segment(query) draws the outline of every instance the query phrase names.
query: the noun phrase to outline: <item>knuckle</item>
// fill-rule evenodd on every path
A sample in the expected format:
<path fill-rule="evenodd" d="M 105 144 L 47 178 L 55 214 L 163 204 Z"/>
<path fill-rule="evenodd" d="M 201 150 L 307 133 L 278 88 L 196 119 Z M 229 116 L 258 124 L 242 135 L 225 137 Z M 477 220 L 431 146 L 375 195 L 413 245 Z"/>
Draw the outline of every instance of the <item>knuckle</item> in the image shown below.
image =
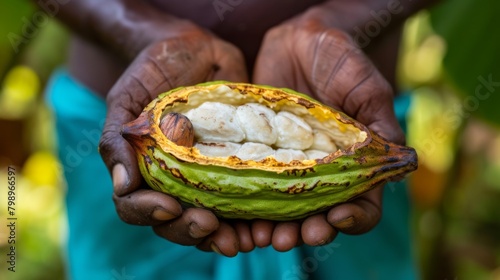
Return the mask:
<path fill-rule="evenodd" d="M 119 196 L 113 193 L 112 199 L 115 205 L 115 210 L 119 218 L 123 221 L 128 224 L 135 225 L 150 225 L 149 218 L 149 211 L 147 211 L 148 208 L 137 204 L 137 200 L 133 198 L 130 194 L 125 196 Z"/>
<path fill-rule="evenodd" d="M 330 29 L 326 29 L 324 33 L 326 33 L 327 36 L 334 38 L 339 42 L 347 42 L 345 43 L 351 42 L 351 37 L 345 32 L 339 29 L 335 28 L 328 28 Z M 354 46 L 353 44 L 352 46 Z"/>
<path fill-rule="evenodd" d="M 108 130 L 105 130 L 102 134 L 101 138 L 100 138 L 98 146 L 98 150 L 101 156 L 105 161 L 109 158 L 112 153 L 114 144 L 116 140 L 116 133 L 113 132 Z"/>
<path fill-rule="evenodd" d="M 115 205 L 115 209 L 117 213 L 119 218 L 123 221 L 129 224 L 133 224 L 131 215 L 126 206 L 126 202 L 125 204 L 123 200 L 123 197 L 120 197 L 115 194 L 113 194 L 112 199 Z"/>

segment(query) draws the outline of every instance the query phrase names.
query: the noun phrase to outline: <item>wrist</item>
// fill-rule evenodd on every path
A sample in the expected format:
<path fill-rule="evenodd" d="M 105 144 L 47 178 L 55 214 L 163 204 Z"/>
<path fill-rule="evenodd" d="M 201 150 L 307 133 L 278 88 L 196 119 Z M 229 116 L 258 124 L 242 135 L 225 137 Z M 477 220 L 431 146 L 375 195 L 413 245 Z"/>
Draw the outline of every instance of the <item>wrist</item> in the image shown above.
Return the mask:
<path fill-rule="evenodd" d="M 103 2 L 98 0 L 73 0 L 61 5 L 57 6 L 57 13 L 53 14 L 66 25 L 70 27 L 74 32 L 129 61 L 136 57 L 139 52 L 147 46 L 154 42 L 171 37 L 179 36 L 197 30 L 201 30 L 195 24 L 186 20 L 180 19 L 160 11 L 145 1 L 127 0 L 110 0 L 103 4 Z M 36 2 L 41 9 L 48 10 L 40 1 Z"/>
<path fill-rule="evenodd" d="M 325 28 L 335 28 L 347 32 L 360 21 L 362 21 L 361 16 L 369 11 L 364 3 L 360 1 L 328 1 L 322 4 L 314 6 L 305 11 L 297 17 L 295 23 L 299 25 L 307 25 L 312 24 L 324 27 Z"/>
<path fill-rule="evenodd" d="M 315 23 L 323 26 L 327 28 L 336 28 L 354 36 L 360 29 L 371 29 L 367 32 L 374 34 L 374 38 L 388 30 L 400 25 L 408 18 L 420 10 L 429 6 L 440 0 L 376 0 L 359 0 L 355 1 L 351 0 L 333 0 L 311 7 L 295 19 L 295 23 L 304 24 Z"/>
<path fill-rule="evenodd" d="M 93 9 L 99 12 L 93 13 L 89 16 L 90 28 L 94 33 L 99 43 L 116 52 L 127 60 L 132 60 L 145 48 L 152 43 L 169 38 L 182 36 L 194 32 L 200 32 L 200 28 L 188 20 L 180 19 L 162 12 L 158 10 L 146 3 L 133 1 L 118 1 L 106 9 Z"/>

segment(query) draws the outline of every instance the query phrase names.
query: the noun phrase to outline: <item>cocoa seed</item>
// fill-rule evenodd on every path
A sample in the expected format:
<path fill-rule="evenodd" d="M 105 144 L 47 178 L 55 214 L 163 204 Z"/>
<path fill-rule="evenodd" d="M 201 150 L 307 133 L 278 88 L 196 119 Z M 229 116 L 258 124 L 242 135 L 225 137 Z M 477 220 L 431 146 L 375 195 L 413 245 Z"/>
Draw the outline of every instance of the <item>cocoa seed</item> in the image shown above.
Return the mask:
<path fill-rule="evenodd" d="M 164 135 L 171 141 L 180 146 L 189 147 L 193 147 L 194 143 L 194 130 L 191 121 L 185 116 L 181 114 L 177 113 L 169 113 L 160 121 L 160 128 Z"/>

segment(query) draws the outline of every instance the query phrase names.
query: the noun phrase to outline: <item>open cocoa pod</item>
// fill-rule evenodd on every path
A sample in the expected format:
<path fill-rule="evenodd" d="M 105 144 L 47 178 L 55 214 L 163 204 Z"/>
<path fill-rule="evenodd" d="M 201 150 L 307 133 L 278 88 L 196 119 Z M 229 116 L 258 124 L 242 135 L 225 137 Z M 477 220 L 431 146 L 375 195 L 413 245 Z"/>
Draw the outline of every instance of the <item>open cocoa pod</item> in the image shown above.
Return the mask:
<path fill-rule="evenodd" d="M 123 126 L 122 134 L 136 150 L 138 161 L 143 177 L 153 189 L 164 192 L 191 206 L 208 208 L 218 216 L 226 218 L 282 220 L 294 220 L 325 210 L 336 204 L 350 200 L 387 181 L 399 179 L 417 168 L 417 156 L 414 149 L 390 143 L 350 117 L 307 96 L 290 90 L 257 85 L 219 81 L 174 89 L 159 96 L 148 105 L 137 119 Z"/>

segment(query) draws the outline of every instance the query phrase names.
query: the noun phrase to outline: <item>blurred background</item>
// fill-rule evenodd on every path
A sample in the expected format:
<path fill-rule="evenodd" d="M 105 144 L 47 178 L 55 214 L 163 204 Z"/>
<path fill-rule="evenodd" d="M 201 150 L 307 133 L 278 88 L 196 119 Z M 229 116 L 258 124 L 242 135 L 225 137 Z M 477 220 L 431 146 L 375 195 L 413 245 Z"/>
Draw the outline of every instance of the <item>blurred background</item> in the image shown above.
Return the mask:
<path fill-rule="evenodd" d="M 500 279 L 500 129 L 500 20 L 496 14 L 500 9 L 500 2 L 495 0 L 448 0 L 429 11 L 423 11 L 406 21 L 400 59 L 399 76 L 401 87 L 414 96 L 408 126 L 408 144 L 416 148 L 419 154 L 420 167 L 409 179 L 413 203 L 413 222 L 414 246 L 423 279 Z M 44 103 L 43 90 L 52 71 L 64 62 L 68 32 L 49 16 L 39 13 L 26 1 L 1 0 L 0 7 L 0 180 L 1 187 L 0 221 L 6 221 L 7 166 L 15 167 L 17 184 L 16 202 L 17 230 L 17 273 L 9 273 L 3 260 L 0 266 L 0 279 L 64 279 L 64 245 L 67 234 L 65 223 L 64 197 L 65 185 L 62 175 L 62 167 L 55 155 L 56 140 L 54 136 L 53 117 Z M 8 228 L 0 225 L 0 256 L 8 254 Z"/>

